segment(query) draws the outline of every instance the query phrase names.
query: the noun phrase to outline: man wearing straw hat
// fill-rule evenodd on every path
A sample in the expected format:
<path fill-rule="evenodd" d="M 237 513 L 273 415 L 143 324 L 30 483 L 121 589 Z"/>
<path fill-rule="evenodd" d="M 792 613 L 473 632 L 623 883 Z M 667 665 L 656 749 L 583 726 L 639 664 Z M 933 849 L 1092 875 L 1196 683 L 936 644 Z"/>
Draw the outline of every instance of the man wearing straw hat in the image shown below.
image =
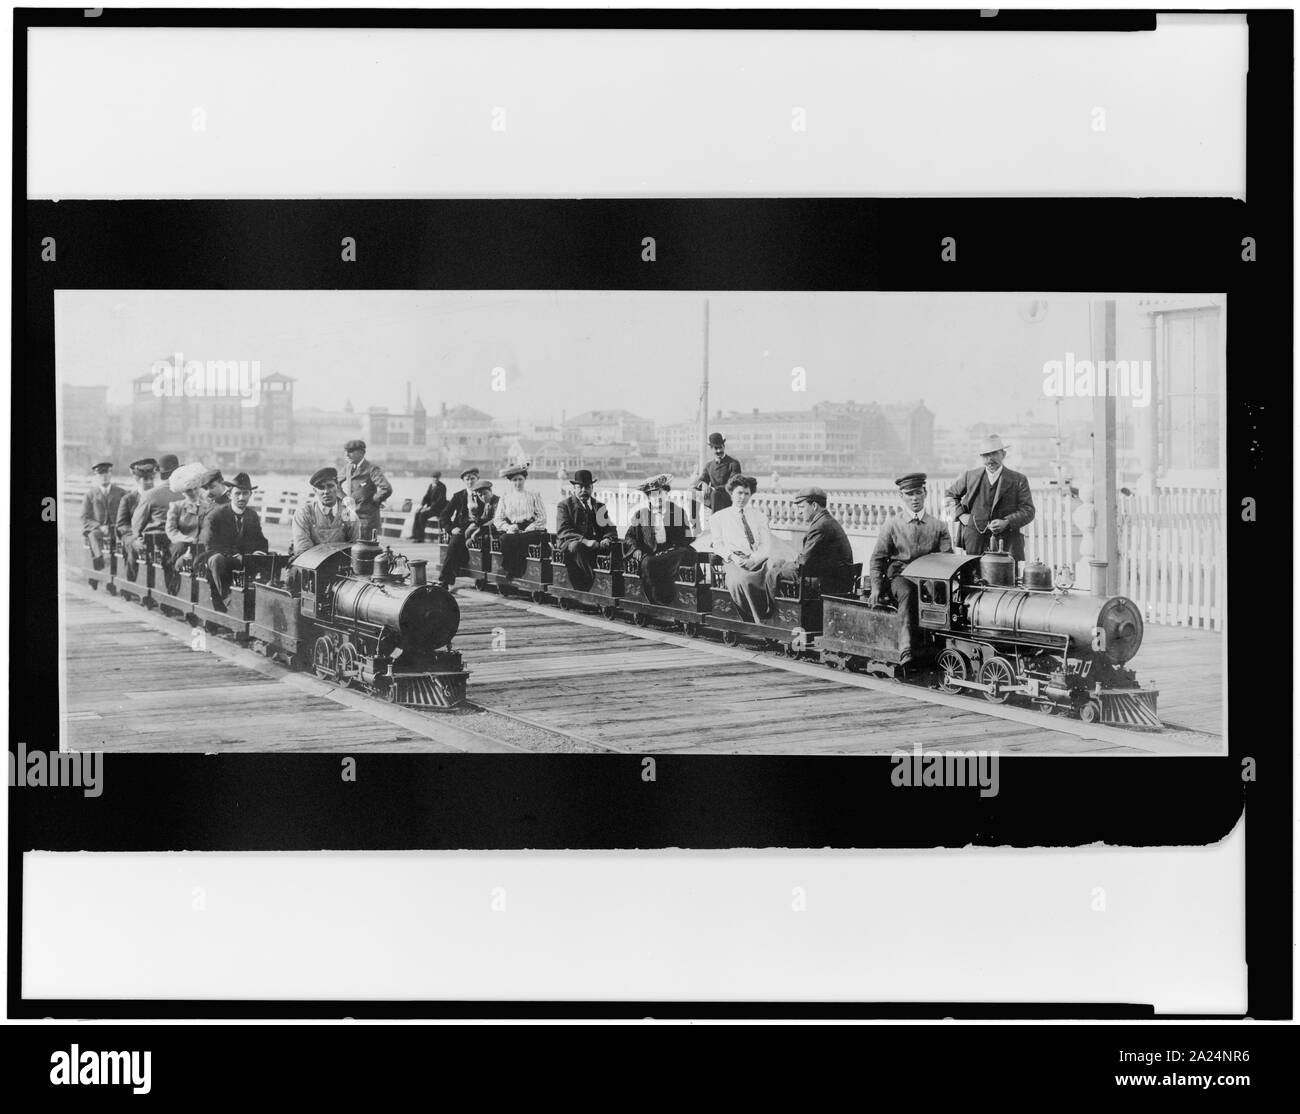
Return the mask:
<path fill-rule="evenodd" d="M 961 547 L 970 555 L 981 555 L 989 549 L 993 538 L 1001 539 L 1003 549 L 1018 562 L 1025 560 L 1025 544 L 1021 529 L 1035 518 L 1035 509 L 1027 477 L 1004 466 L 1008 447 L 998 435 L 989 435 L 976 446 L 983 466 L 968 471 L 947 487 L 945 494 L 945 514 L 955 525 L 960 524 Z"/>

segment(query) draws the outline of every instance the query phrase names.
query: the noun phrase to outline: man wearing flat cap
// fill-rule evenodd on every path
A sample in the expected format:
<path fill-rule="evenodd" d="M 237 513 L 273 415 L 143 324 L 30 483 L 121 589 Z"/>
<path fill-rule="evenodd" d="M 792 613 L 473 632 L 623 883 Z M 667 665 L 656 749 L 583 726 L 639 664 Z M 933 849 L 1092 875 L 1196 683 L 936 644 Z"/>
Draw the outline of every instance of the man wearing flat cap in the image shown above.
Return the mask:
<path fill-rule="evenodd" d="M 131 520 L 131 532 L 142 546 L 146 533 L 160 534 L 165 530 L 169 504 L 184 498 L 183 493 L 172 489 L 170 479 L 179 465 L 179 459 L 173 454 L 163 454 L 158 461 L 158 475 L 153 487 L 139 499 Z"/>
<path fill-rule="evenodd" d="M 594 478 L 588 469 L 576 469 L 571 480 L 572 493 L 557 505 L 555 546 L 558 552 L 563 556 L 571 584 L 580 591 L 589 591 L 594 581 L 594 569 L 596 556 L 609 552 L 618 537 L 617 529 L 610 519 L 606 505 L 596 500 L 593 494 Z"/>
<path fill-rule="evenodd" d="M 121 499 L 126 495 L 126 490 L 113 482 L 111 462 L 102 462 L 94 465 L 95 482 L 87 491 L 83 499 L 82 518 L 82 530 L 91 554 L 93 566 L 96 570 L 103 568 L 103 550 L 111 534 L 115 529 L 117 513 Z"/>
<path fill-rule="evenodd" d="M 989 549 L 993 538 L 1001 538 L 1004 548 L 1018 562 L 1025 560 L 1025 545 L 1021 529 L 1034 519 L 1035 509 L 1027 477 L 1003 466 L 1008 447 L 997 434 L 982 439 L 977 448 L 983 466 L 968 471 L 947 487 L 945 494 L 945 512 L 948 518 L 961 525 L 961 544 L 966 553 L 977 556 Z"/>
<path fill-rule="evenodd" d="M 363 537 L 378 537 L 382 531 L 382 505 L 392 494 L 392 487 L 379 466 L 366 459 L 366 443 L 359 439 L 351 439 L 344 445 L 347 461 L 341 479 L 342 486 L 361 525 Z"/>
<path fill-rule="evenodd" d="M 900 611 L 909 616 L 909 650 L 913 655 L 918 651 L 920 640 L 914 584 L 901 572 L 912 560 L 931 553 L 953 551 L 947 523 L 925 511 L 927 475 L 917 472 L 904 475 L 896 479 L 904 510 L 892 515 L 880 529 L 870 562 L 871 583 L 870 604 L 879 606 L 887 593 L 892 595 Z"/>
<path fill-rule="evenodd" d="M 291 556 L 296 557 L 318 544 L 337 542 L 356 542 L 360 536 L 360 525 L 356 517 L 344 504 L 336 468 L 324 467 L 315 471 L 309 480 L 313 496 L 301 504 L 293 515 L 292 528 Z"/>
<path fill-rule="evenodd" d="M 199 544 L 206 557 L 206 567 L 214 605 L 223 609 L 230 595 L 233 571 L 245 569 L 245 558 L 254 555 L 265 555 L 270 548 L 262 529 L 258 513 L 248 506 L 254 486 L 247 473 L 241 472 L 225 484 L 229 493 L 228 502 L 213 507 L 204 518 L 200 531 Z"/>
<path fill-rule="evenodd" d="M 131 463 L 130 467 L 134 480 L 134 488 L 126 493 L 120 501 L 115 521 L 115 528 L 123 558 L 125 576 L 134 583 L 138 572 L 140 554 L 136 544 L 138 540 L 132 530 L 132 523 L 135 511 L 142 498 L 153 489 L 157 462 L 152 458 L 144 458 Z"/>
<path fill-rule="evenodd" d="M 204 499 L 199 516 L 199 526 L 201 532 L 204 519 L 211 513 L 220 507 L 229 505 L 230 501 L 229 489 L 220 469 L 210 468 L 205 471 L 198 481 Z"/>
<path fill-rule="evenodd" d="M 460 570 L 468 563 L 469 545 L 478 543 L 481 532 L 488 527 L 494 516 L 498 498 L 493 495 L 491 481 L 480 479 L 478 468 L 468 468 L 460 474 L 467 487 L 452 496 L 440 520 L 443 529 L 448 535 L 450 540 L 444 555 L 438 581 L 447 587 L 453 586 Z"/>
<path fill-rule="evenodd" d="M 743 473 L 741 463 L 727 453 L 723 434 L 715 432 L 709 435 L 708 442 L 713 458 L 706 463 L 701 473 L 691 481 L 690 488 L 701 492 L 700 500 L 712 513 L 732 505 L 727 485 L 732 476 Z"/>
<path fill-rule="evenodd" d="M 823 489 L 814 486 L 801 489 L 794 497 L 807 527 L 800 556 L 793 561 L 768 561 L 766 575 L 766 585 L 769 596 L 775 595 L 781 580 L 798 580 L 803 577 L 819 578 L 822 592 L 830 594 L 842 594 L 852 590 L 852 567 L 854 563 L 851 545 L 842 527 L 826 509 L 827 495 Z"/>
<path fill-rule="evenodd" d="M 427 524 L 430 520 L 438 521 L 448 502 L 446 485 L 442 481 L 440 472 L 436 471 L 432 473 L 432 480 L 415 512 L 413 523 L 411 540 L 422 544 L 425 540 Z"/>

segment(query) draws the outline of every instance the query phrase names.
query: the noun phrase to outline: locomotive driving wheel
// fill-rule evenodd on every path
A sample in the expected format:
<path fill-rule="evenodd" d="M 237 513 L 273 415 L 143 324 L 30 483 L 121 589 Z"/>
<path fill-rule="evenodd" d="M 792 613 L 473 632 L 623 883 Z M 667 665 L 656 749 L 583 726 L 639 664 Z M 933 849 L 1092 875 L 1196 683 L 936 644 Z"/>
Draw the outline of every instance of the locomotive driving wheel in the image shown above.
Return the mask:
<path fill-rule="evenodd" d="M 346 684 L 357 676 L 359 672 L 358 664 L 360 656 L 355 646 L 350 643 L 344 643 L 339 647 L 335 660 L 335 678 L 341 683 Z"/>
<path fill-rule="evenodd" d="M 312 660 L 312 666 L 318 677 L 327 680 L 335 679 L 336 660 L 333 644 L 327 636 L 322 636 L 317 639 L 313 649 Z"/>
<path fill-rule="evenodd" d="M 1015 676 L 1011 665 L 1005 658 L 993 657 L 986 661 L 979 672 L 978 679 L 981 683 L 990 686 L 990 690 L 983 693 L 985 699 L 992 703 L 1003 704 L 1007 702 L 1011 694 L 1006 690 L 1015 684 Z"/>
<path fill-rule="evenodd" d="M 939 683 L 940 690 L 947 693 L 957 693 L 963 690 L 960 685 L 952 684 L 953 680 L 967 680 L 969 676 L 969 664 L 965 656 L 957 650 L 946 648 L 936 658 L 936 668 L 941 676 Z"/>

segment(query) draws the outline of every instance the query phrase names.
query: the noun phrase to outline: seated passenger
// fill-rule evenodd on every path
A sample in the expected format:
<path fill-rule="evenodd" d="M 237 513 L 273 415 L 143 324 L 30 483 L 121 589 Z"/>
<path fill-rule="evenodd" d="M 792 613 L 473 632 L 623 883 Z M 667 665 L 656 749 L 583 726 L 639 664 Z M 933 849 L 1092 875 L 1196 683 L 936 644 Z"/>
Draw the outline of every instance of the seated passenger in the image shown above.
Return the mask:
<path fill-rule="evenodd" d="M 525 570 L 528 546 L 545 541 L 547 536 L 547 524 L 545 507 L 540 494 L 525 488 L 529 468 L 525 465 L 518 465 L 502 470 L 501 477 L 511 481 L 513 487 L 500 496 L 493 516 L 492 527 L 499 536 L 502 568 L 508 579 L 522 575 Z"/>
<path fill-rule="evenodd" d="M 117 512 L 121 500 L 126 493 L 125 489 L 112 482 L 112 463 L 104 462 L 94 465 L 92 470 L 96 475 L 96 482 L 86 493 L 83 500 L 82 519 L 82 531 L 91 554 L 93 566 L 96 570 L 103 569 L 103 551 L 115 529 Z"/>
<path fill-rule="evenodd" d="M 492 492 L 492 481 L 478 479 L 478 469 L 466 469 L 460 476 L 466 483 L 466 488 L 452 496 L 439 522 L 450 538 L 439 575 L 439 582 L 449 589 L 453 586 L 459 571 L 467 563 L 469 545 L 477 543 L 482 530 L 488 527 L 494 515 L 498 499 Z"/>
<path fill-rule="evenodd" d="M 594 480 L 589 470 L 577 469 L 571 481 L 574 492 L 557 505 L 556 549 L 563 557 L 572 586 L 580 591 L 589 591 L 594 582 L 595 561 L 598 554 L 608 552 L 618 537 L 617 530 L 610 519 L 606 505 L 595 500 L 593 493 Z"/>
<path fill-rule="evenodd" d="M 170 557 L 173 562 L 188 551 L 198 540 L 200 519 L 206 507 L 201 482 L 208 471 L 201 463 L 191 463 L 180 467 L 173 472 L 169 481 L 172 491 L 182 494 L 180 499 L 167 505 L 165 531 L 167 538 L 171 542 Z"/>
<path fill-rule="evenodd" d="M 130 466 L 135 480 L 135 489 L 124 495 L 119 504 L 115 523 L 115 527 L 124 561 L 124 572 L 127 579 L 134 582 L 138 572 L 139 558 L 144 543 L 135 535 L 132 526 L 135 511 L 141 500 L 154 486 L 157 463 L 152 457 L 134 461 Z"/>
<path fill-rule="evenodd" d="M 726 587 L 741 617 L 753 621 L 764 619 L 770 611 L 770 599 L 765 588 L 765 570 L 772 546 L 772 536 L 767 518 L 762 512 L 748 504 L 757 487 L 756 478 L 737 473 L 728 480 L 726 486 L 732 504 L 712 514 L 709 525 L 712 536 L 712 550 L 723 559 Z"/>
<path fill-rule="evenodd" d="M 887 594 L 892 594 L 900 610 L 908 616 L 910 654 L 915 654 L 921 645 L 914 583 L 900 573 L 907 564 L 919 557 L 936 552 L 952 552 L 952 543 L 947 523 L 924 511 L 927 476 L 923 473 L 910 473 L 895 480 L 906 512 L 892 515 L 881 529 L 870 562 L 871 586 L 869 599 L 872 605 L 879 605 Z"/>
<path fill-rule="evenodd" d="M 683 561 L 695 558 L 690 543 L 693 536 L 687 511 L 668 498 L 671 476 L 659 475 L 638 486 L 646 496 L 647 505 L 637 511 L 625 534 L 625 550 L 640 563 L 640 578 L 643 595 L 650 603 L 671 604 L 675 591 L 674 582 L 678 567 Z"/>
<path fill-rule="evenodd" d="M 807 487 L 796 493 L 795 502 L 800 508 L 807 527 L 800 556 L 792 561 L 767 561 L 766 584 L 769 595 L 775 595 L 782 580 L 797 582 L 803 577 L 819 578 L 821 591 L 831 594 L 840 594 L 851 590 L 853 557 L 851 546 L 843 528 L 826 510 L 827 494 L 820 487 Z"/>
<path fill-rule="evenodd" d="M 360 536 L 360 521 L 344 504 L 336 468 L 324 467 L 315 472 L 308 481 L 313 491 L 312 497 L 299 506 L 292 517 L 290 558 L 299 556 L 316 545 L 334 542 L 356 542 Z"/>
<path fill-rule="evenodd" d="M 254 488 L 247 473 L 242 472 L 226 485 L 229 490 L 229 501 L 214 507 L 205 515 L 200 529 L 199 542 L 206 554 L 206 568 L 215 607 L 224 610 L 230 594 L 233 570 L 245 568 L 245 558 L 249 556 L 264 556 L 270 548 L 262 529 L 258 513 L 247 506 Z"/>

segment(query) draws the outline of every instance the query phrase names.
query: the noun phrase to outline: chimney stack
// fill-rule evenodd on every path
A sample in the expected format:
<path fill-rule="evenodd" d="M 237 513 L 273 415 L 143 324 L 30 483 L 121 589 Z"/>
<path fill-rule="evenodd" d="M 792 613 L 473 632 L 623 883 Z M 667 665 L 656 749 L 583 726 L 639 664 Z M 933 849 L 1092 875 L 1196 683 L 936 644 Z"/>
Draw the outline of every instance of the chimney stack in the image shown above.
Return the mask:
<path fill-rule="evenodd" d="M 412 385 L 409 379 L 406 383 L 406 400 L 405 413 L 410 414 L 412 411 Z"/>

